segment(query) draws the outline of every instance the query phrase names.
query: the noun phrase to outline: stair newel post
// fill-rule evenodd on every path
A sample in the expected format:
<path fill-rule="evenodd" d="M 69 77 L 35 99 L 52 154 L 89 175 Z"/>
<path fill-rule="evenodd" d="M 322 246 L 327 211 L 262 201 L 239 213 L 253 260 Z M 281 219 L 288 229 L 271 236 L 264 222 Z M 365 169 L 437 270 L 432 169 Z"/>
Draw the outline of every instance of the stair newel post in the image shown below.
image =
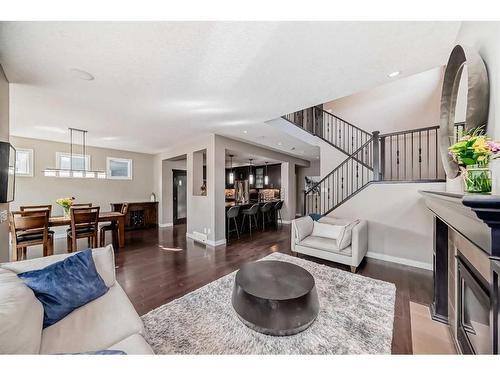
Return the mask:
<path fill-rule="evenodd" d="M 373 147 L 373 178 L 376 182 L 377 181 L 381 179 L 380 169 L 381 163 L 380 164 L 381 159 L 380 154 L 380 132 L 378 131 L 374 131 L 373 133 L 372 131 Z"/>

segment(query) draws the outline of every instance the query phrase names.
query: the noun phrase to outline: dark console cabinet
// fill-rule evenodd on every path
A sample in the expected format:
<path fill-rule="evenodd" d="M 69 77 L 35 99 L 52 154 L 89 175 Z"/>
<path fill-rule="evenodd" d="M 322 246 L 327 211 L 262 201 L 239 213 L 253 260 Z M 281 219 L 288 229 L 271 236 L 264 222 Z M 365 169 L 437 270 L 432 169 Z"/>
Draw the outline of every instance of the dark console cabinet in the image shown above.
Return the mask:
<path fill-rule="evenodd" d="M 158 202 L 128 202 L 128 211 L 126 217 L 125 225 L 125 229 L 128 230 L 158 227 Z M 125 201 L 121 203 L 112 203 L 111 206 L 112 211 L 120 212 Z"/>

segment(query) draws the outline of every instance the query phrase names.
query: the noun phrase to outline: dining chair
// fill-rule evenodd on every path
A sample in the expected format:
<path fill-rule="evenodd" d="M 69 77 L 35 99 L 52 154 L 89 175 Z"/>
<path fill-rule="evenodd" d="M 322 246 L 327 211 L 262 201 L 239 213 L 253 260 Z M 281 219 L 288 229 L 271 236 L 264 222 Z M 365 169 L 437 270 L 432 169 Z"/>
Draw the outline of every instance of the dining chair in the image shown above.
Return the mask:
<path fill-rule="evenodd" d="M 118 250 L 118 226 L 117 222 L 111 222 L 106 224 L 105 224 L 100 227 L 100 247 L 104 247 L 105 243 L 105 236 L 107 231 L 111 231 L 112 235 L 112 243 L 114 248 Z M 124 203 L 121 208 L 120 213 L 124 215 L 127 215 L 128 211 L 128 203 Z"/>
<path fill-rule="evenodd" d="M 48 210 L 48 214 L 49 218 L 50 219 L 52 211 L 52 205 L 48 204 L 49 205 L 36 205 L 24 206 L 20 206 L 19 210 L 22 211 L 31 211 L 44 210 Z M 55 234 L 54 230 L 51 230 L 49 226 L 49 235 L 53 237 L 55 236 Z"/>
<path fill-rule="evenodd" d="M 70 211 L 71 215 L 71 221 L 70 228 L 67 229 L 67 240 L 68 252 L 72 252 L 77 250 L 77 240 L 83 238 L 88 238 L 88 247 L 93 248 L 98 248 L 98 223 L 100 207 L 76 207 L 72 206 Z"/>
<path fill-rule="evenodd" d="M 19 210 L 21 211 L 25 211 L 42 210 L 44 209 L 49 211 L 49 218 L 51 215 L 52 209 L 52 205 L 48 204 L 49 205 L 36 205 L 24 206 L 20 206 Z"/>
<path fill-rule="evenodd" d="M 79 208 L 82 207 L 92 207 L 92 203 L 74 203 L 70 206 L 73 207 Z"/>
<path fill-rule="evenodd" d="M 41 210 L 13 211 L 11 213 L 10 227 L 12 240 L 12 258 L 14 261 L 22 259 L 26 259 L 27 247 L 29 246 L 42 245 L 43 249 L 43 256 L 53 255 L 53 244 L 54 236 L 49 233 L 48 225 L 49 219 L 49 210 L 43 209 Z"/>

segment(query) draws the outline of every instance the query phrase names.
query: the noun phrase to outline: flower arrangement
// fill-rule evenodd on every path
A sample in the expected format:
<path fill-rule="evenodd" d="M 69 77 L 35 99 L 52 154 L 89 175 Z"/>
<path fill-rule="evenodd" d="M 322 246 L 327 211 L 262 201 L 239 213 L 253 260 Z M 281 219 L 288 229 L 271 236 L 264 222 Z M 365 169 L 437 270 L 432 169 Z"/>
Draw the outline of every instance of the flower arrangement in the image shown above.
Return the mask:
<path fill-rule="evenodd" d="M 465 189 L 468 192 L 483 193 L 491 192 L 491 172 L 489 169 L 489 162 L 500 155 L 500 143 L 493 141 L 485 135 L 483 126 L 472 129 L 459 139 L 456 143 L 449 147 L 449 153 L 458 166 L 464 179 Z"/>
<path fill-rule="evenodd" d="M 58 198 L 56 201 L 56 203 L 62 207 L 64 211 L 64 216 L 68 218 L 70 217 L 70 209 L 74 202 L 75 198 L 73 197 L 68 197 L 66 198 Z"/>

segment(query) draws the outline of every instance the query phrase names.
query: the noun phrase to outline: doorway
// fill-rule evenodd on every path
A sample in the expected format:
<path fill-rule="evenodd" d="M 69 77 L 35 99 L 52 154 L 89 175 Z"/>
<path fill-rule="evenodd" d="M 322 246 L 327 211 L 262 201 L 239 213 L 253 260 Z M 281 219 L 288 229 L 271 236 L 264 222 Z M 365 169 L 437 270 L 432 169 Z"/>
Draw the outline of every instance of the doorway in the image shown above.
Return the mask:
<path fill-rule="evenodd" d="M 174 225 L 186 223 L 187 209 L 187 175 L 185 170 L 176 170 L 172 170 L 173 178 L 173 223 Z"/>

